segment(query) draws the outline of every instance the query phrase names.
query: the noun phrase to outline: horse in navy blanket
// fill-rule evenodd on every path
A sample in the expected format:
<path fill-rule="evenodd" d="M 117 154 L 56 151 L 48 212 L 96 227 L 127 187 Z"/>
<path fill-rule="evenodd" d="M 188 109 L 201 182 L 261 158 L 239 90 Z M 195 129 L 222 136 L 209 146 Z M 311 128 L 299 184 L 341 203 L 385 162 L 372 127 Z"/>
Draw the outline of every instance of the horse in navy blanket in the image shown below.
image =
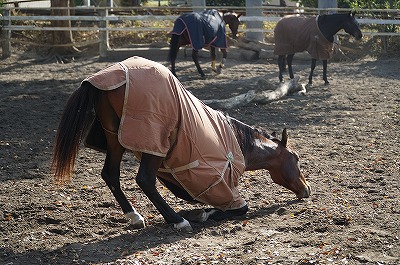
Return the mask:
<path fill-rule="evenodd" d="M 199 13 L 195 12 L 183 14 L 176 19 L 172 32 L 169 57 L 171 64 L 171 71 L 176 77 L 175 66 L 175 62 L 179 48 L 179 47 L 190 44 L 192 47 L 192 57 L 198 71 L 203 78 L 205 75 L 200 66 L 198 60 L 198 51 L 206 46 L 210 46 L 212 59 L 212 71 L 219 72 L 224 65 L 227 55 L 226 50 L 228 46 L 227 42 L 224 18 L 217 10 L 207 10 Z M 216 61 L 215 48 L 220 48 L 223 54 L 223 58 L 218 69 L 216 67 Z M 236 16 L 234 17 L 238 20 Z"/>

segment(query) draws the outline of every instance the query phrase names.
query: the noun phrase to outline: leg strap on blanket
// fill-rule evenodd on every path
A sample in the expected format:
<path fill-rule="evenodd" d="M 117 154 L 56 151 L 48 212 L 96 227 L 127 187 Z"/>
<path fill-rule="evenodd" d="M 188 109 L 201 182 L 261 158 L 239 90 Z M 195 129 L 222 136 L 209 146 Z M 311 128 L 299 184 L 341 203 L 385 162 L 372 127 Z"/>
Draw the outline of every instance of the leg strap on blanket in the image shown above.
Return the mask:
<path fill-rule="evenodd" d="M 103 130 L 108 133 L 115 135 L 118 135 L 118 132 L 116 132 L 109 130 L 102 126 Z"/>

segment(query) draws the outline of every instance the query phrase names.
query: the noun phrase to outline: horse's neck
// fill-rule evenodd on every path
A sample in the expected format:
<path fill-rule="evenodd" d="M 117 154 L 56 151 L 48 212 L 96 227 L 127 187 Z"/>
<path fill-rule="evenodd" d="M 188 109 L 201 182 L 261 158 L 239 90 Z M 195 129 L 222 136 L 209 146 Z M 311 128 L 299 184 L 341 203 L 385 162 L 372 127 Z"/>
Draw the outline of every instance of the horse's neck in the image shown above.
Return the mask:
<path fill-rule="evenodd" d="M 340 14 L 335 14 L 333 15 L 322 15 L 318 17 L 318 25 L 321 32 L 325 37 L 328 41 L 333 42 L 334 40 L 334 36 L 339 30 L 343 29 L 343 24 L 342 22 L 343 20 Z"/>
<path fill-rule="evenodd" d="M 229 25 L 232 19 L 232 15 L 230 14 L 223 14 L 222 16 L 225 23 L 226 24 L 228 25 L 228 23 Z"/>
<path fill-rule="evenodd" d="M 254 128 L 242 122 L 232 118 L 228 117 L 229 121 L 234 128 L 234 131 L 242 152 L 245 159 L 245 170 L 269 169 L 268 161 L 271 161 L 271 158 L 276 157 L 278 153 L 278 145 L 274 140 L 273 142 L 273 137 L 268 135 L 268 137 L 264 136 Z"/>

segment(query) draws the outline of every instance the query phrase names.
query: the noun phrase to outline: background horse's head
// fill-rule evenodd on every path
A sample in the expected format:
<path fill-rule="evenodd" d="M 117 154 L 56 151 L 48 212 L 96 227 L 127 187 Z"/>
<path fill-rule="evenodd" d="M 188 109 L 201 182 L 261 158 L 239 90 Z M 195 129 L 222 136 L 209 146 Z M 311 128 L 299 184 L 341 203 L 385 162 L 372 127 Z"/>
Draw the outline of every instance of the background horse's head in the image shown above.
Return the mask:
<path fill-rule="evenodd" d="M 272 140 L 278 145 L 276 150 L 279 154 L 269 162 L 268 170 L 270 174 L 273 181 L 278 184 L 294 192 L 299 199 L 309 197 L 311 193 L 311 188 L 305 178 L 303 174 L 300 170 L 299 157 L 296 152 L 295 152 L 288 147 L 287 144 L 288 137 L 286 129 L 284 129 L 282 135 L 282 140 L 274 139 Z"/>
<path fill-rule="evenodd" d="M 351 35 L 357 39 L 358 40 L 360 40 L 362 37 L 362 33 L 359 27 L 359 25 L 356 19 L 355 18 L 355 12 L 349 12 L 348 15 L 348 19 L 345 20 L 343 24 L 343 28 L 345 31 L 347 33 Z"/>
<path fill-rule="evenodd" d="M 238 28 L 240 24 L 239 16 L 240 18 L 241 14 L 231 13 L 233 12 L 231 12 L 226 12 L 228 13 L 223 13 L 223 17 L 225 24 L 227 24 L 229 27 L 232 33 L 233 39 L 235 39 L 237 38 Z"/>

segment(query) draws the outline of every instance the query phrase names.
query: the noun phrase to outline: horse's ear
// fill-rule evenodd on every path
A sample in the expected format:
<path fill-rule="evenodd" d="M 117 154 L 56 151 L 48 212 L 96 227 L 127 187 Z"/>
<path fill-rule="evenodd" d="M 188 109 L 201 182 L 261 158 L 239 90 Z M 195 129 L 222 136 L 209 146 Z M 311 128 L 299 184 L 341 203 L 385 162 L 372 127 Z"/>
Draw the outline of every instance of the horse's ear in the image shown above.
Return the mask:
<path fill-rule="evenodd" d="M 288 146 L 287 145 L 288 137 L 287 130 L 285 127 L 282 133 L 282 137 L 281 142 L 284 147 Z"/>
<path fill-rule="evenodd" d="M 243 13 L 239 13 L 237 16 L 238 19 L 242 14 Z"/>

